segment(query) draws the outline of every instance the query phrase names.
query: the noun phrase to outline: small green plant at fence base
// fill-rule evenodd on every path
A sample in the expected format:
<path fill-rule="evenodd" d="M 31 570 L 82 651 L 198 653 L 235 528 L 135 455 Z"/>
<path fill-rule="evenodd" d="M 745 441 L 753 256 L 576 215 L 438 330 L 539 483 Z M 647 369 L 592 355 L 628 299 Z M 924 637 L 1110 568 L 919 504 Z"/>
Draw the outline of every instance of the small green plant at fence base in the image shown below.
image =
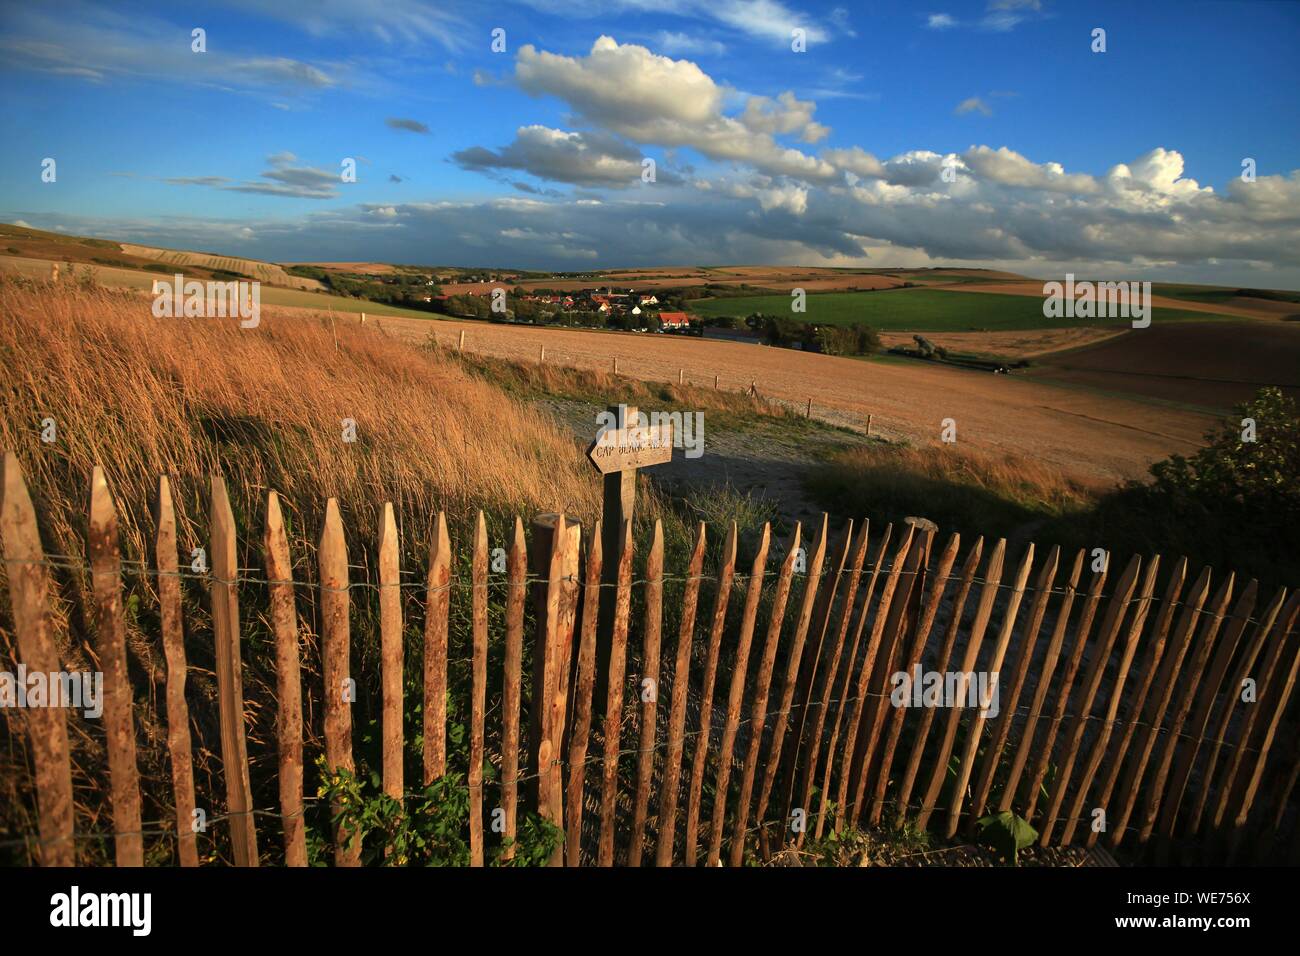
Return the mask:
<path fill-rule="evenodd" d="M 372 772 L 365 778 L 344 769 L 327 770 L 323 756 L 316 761 L 323 780 L 317 795 L 334 805 L 333 823 L 348 837 L 360 839 L 362 865 L 403 866 L 469 866 L 468 822 L 470 809 L 469 790 L 463 773 L 449 772 L 417 793 L 407 795 L 405 805 L 383 791 L 379 774 Z M 533 812 L 520 814 L 517 837 L 491 848 L 490 863 L 503 866 L 545 866 L 563 836 L 558 827 Z M 515 850 L 512 859 L 504 858 L 508 848 Z"/>
<path fill-rule="evenodd" d="M 983 817 L 978 822 L 980 829 L 980 841 L 990 846 L 1014 863 L 1018 863 L 1018 851 L 1032 845 L 1040 835 L 1028 822 L 1009 809 L 1001 812 Z"/>

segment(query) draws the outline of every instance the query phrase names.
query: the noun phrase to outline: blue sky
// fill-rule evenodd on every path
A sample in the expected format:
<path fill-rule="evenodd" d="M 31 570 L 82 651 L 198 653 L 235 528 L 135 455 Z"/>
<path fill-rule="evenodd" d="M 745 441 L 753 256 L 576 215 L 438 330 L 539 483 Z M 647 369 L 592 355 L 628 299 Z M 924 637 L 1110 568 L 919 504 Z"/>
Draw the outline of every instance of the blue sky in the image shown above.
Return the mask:
<path fill-rule="evenodd" d="M 242 0 L 230 3 L 69 3 L 5 6 L 0 14 L 0 101 L 10 136 L 0 153 L 0 219 L 44 228 L 279 260 L 368 260 L 571 268 L 722 262 L 894 266 L 941 264 L 986 265 L 1037 274 L 1066 271 L 1292 287 L 1300 286 L 1300 3 L 1071 3 L 1035 0 L 919 4 L 714 0 L 535 0 L 519 3 L 425 3 L 420 0 Z M 357 182 L 339 180 L 344 158 L 357 160 Z M 57 182 L 41 182 L 41 161 L 57 161 Z M 193 28 L 206 30 L 206 53 L 191 51 Z M 1106 52 L 1092 52 L 1094 27 L 1106 30 Z M 1255 182 L 1240 180 L 1246 157 L 1256 160 Z M 656 161 L 655 182 L 642 182 L 644 158 Z M 806 51 L 790 49 L 794 29 L 805 31 Z M 505 52 L 491 50 L 495 29 L 504 30 Z"/>

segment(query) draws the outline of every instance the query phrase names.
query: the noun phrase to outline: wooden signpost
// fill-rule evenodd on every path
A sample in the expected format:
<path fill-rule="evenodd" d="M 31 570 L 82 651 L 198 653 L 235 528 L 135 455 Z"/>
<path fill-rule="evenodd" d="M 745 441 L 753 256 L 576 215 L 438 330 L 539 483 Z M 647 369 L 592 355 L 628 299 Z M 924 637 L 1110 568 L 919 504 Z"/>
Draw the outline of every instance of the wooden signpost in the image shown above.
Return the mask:
<path fill-rule="evenodd" d="M 596 685 L 594 699 L 598 708 L 606 696 L 608 665 L 611 647 L 618 568 L 622 545 L 621 532 L 625 521 L 633 519 L 637 469 L 671 461 L 674 437 L 671 423 L 649 426 L 639 426 L 637 406 L 618 405 L 607 409 L 615 418 L 615 427 L 602 430 L 588 449 L 588 457 L 604 478 L 602 533 L 603 562 L 599 622 L 596 645 Z"/>

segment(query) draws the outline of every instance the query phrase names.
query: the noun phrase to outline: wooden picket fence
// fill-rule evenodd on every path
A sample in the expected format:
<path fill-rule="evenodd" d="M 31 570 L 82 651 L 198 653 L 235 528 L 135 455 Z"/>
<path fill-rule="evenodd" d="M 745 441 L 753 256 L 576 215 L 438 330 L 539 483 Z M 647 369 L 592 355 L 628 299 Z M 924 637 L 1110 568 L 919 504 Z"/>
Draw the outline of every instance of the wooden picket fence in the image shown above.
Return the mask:
<path fill-rule="evenodd" d="M 740 865 L 750 856 L 771 860 L 846 827 L 907 826 L 950 840 L 988 814 L 1012 810 L 1037 828 L 1039 845 L 1096 845 L 1139 851 L 1135 858 L 1240 860 L 1249 834 L 1270 852 L 1300 843 L 1292 800 L 1297 774 L 1295 715 L 1287 712 L 1300 663 L 1295 642 L 1298 596 L 1283 589 L 1260 609 L 1254 580 L 1238 592 L 1231 573 L 1213 585 L 1209 567 L 1188 584 L 1187 560 L 1177 561 L 1157 596 L 1158 556 L 1082 576 L 1093 560 L 1081 550 L 1069 563 L 1055 547 L 1038 563 L 1032 543 L 1012 568 L 1004 540 L 970 545 L 959 567 L 960 538 L 914 522 L 876 532 L 851 523 L 832 539 L 825 516 L 809 546 L 797 525 L 773 573 L 770 528 L 756 542 L 748 576 L 737 572 L 739 538 L 732 524 L 713 573 L 705 575 L 706 527 L 701 523 L 682 582 L 676 645 L 664 665 L 664 540 L 658 523 L 642 562 L 627 522 L 618 555 L 603 555 L 599 521 L 585 536 L 561 515 L 534 520 L 531 555 L 518 518 L 507 548 L 503 673 L 489 677 L 489 541 L 481 511 L 473 534 L 470 581 L 459 583 L 445 516 L 438 515 L 423 582 L 423 785 L 447 774 L 448 641 L 452 602 L 467 600 L 472 629 L 468 786 L 470 860 L 485 863 L 485 792 L 496 789 L 507 838 L 514 836 L 522 797 L 564 831 L 552 865 Z M 127 672 L 121 560 L 115 503 L 98 468 L 91 482 L 87 551 L 93 586 L 94 646 L 105 680 L 104 719 L 116 864 L 141 865 L 144 859 L 133 706 Z M 239 597 L 254 582 L 237 574 L 235 522 L 222 478 L 210 483 L 210 594 L 231 857 L 238 866 L 259 864 L 258 833 L 246 742 Z M 279 498 L 269 492 L 261 536 L 275 652 L 278 821 L 287 865 L 307 865 L 303 810 L 303 700 L 299 607 Z M 175 517 L 168 479 L 158 482 L 156 554 L 177 862 L 196 866 L 195 801 Z M 58 672 L 49 568 L 20 464 L 11 453 L 5 457 L 0 524 L 19 659 L 32 671 Z M 354 769 L 350 704 L 351 608 L 348 556 L 339 508 L 329 500 L 317 550 L 324 745 L 327 767 Z M 403 800 L 403 618 L 394 509 L 386 503 L 378 545 L 383 789 Z M 36 856 L 45 866 L 75 863 L 74 799 L 65 711 L 39 707 L 26 712 L 39 822 Z M 908 708 L 892 702 L 893 674 L 925 670 L 997 673 L 1000 703 L 996 716 L 970 706 Z M 532 592 L 537 626 L 529 725 L 521 726 L 525 608 Z M 617 561 L 612 620 L 599 620 L 603 562 Z M 356 865 L 361 848 L 342 831 L 333 835 L 336 865 Z M 489 681 L 501 688 L 500 737 L 485 730 Z M 633 588 L 644 588 L 644 620 L 634 641 Z M 711 611 L 698 615 L 703 581 L 713 582 Z M 599 667 L 605 671 L 603 709 L 594 699 Z M 500 767 L 498 782 L 485 785 L 484 762 Z M 766 601 L 768 626 L 758 642 L 758 616 Z M 738 628 L 727 627 L 733 604 L 741 608 Z"/>

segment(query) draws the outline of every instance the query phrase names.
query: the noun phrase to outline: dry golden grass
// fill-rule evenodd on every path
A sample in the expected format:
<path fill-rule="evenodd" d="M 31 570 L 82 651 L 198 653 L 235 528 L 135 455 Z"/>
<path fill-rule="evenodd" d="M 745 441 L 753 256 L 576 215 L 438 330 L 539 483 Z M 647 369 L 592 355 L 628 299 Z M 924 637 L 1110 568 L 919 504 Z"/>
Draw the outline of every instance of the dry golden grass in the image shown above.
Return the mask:
<path fill-rule="evenodd" d="M 183 572 L 187 572 L 192 548 L 208 546 L 208 475 L 225 475 L 239 530 L 238 567 L 253 582 L 264 578 L 261 539 L 267 490 L 281 493 L 294 561 L 303 651 L 308 759 L 320 749 L 319 715 L 310 704 L 321 683 L 316 627 L 315 550 L 327 497 L 337 496 L 344 516 L 352 583 L 352 636 L 360 728 L 377 715 L 377 630 L 373 571 L 383 502 L 393 500 L 401 524 L 409 654 L 417 674 L 428 532 L 439 508 L 449 513 L 460 578 L 467 571 L 470 522 L 478 507 L 488 511 L 493 545 L 502 544 L 506 520 L 559 509 L 590 522 L 599 509 L 599 480 L 572 440 L 548 420 L 452 360 L 352 324 L 294 310 L 263 309 L 259 328 L 244 330 L 235 319 L 155 319 L 144 295 L 5 277 L 0 280 L 0 449 L 17 452 L 33 496 L 55 588 L 54 631 L 65 670 L 95 670 L 93 608 L 84 562 L 89 478 L 95 464 L 103 465 L 118 508 L 124 556 L 124 604 L 145 819 L 166 832 L 172 811 L 155 578 L 139 565 L 153 566 L 153 505 L 160 473 L 172 476 Z M 240 588 L 248 739 L 258 807 L 275 806 L 275 664 L 267 628 L 265 587 L 248 582 Z M 201 807 L 224 807 L 212 639 L 203 580 L 182 578 L 196 781 Z M 111 860 L 111 825 L 102 722 L 69 714 L 80 863 Z M 32 862 L 18 840 L 35 831 L 35 802 L 21 711 L 0 710 L 0 862 Z M 16 653 L 6 576 L 0 565 L 0 670 L 14 671 Z M 453 658 L 464 658 L 468 590 L 458 588 L 453 600 Z M 169 836 L 146 838 L 147 863 L 174 860 Z M 270 823 L 261 835 L 264 852 L 278 853 L 278 833 Z M 43 419 L 53 419 L 58 439 L 50 445 L 39 440 Z M 211 852 L 225 858 L 225 829 L 217 827 Z M 357 442 L 342 441 L 344 418 L 356 420 Z"/>
<path fill-rule="evenodd" d="M 384 500 L 393 500 L 405 518 L 427 522 L 440 509 L 463 521 L 479 506 L 490 512 L 562 510 L 591 518 L 598 504 L 598 484 L 569 439 L 544 419 L 452 362 L 349 322 L 294 310 L 263 309 L 260 327 L 242 330 L 234 319 L 156 319 L 146 298 L 126 293 L 10 280 L 0 283 L 0 349 L 6 370 L 0 446 L 17 452 L 42 510 L 49 546 L 74 554 L 81 537 L 89 475 L 101 463 L 120 506 L 129 550 L 141 554 L 151 524 L 146 509 L 162 473 L 201 499 L 211 473 L 225 474 L 239 517 L 260 519 L 267 490 L 276 489 L 298 513 L 321 514 L 326 497 L 338 497 L 350 533 L 370 544 Z M 57 442 L 40 442 L 41 421 L 55 422 Z M 356 421 L 357 442 L 343 442 L 343 419 Z"/>
<path fill-rule="evenodd" d="M 1042 522 L 1088 508 L 1105 488 L 1076 481 L 1048 462 L 1012 454 L 992 454 L 969 446 L 951 445 L 906 446 L 878 444 L 845 449 L 814 474 L 811 482 L 815 491 L 847 513 L 867 513 L 882 519 L 896 520 L 909 515 L 931 518 L 944 529 L 973 534 L 1010 536 Z"/>

